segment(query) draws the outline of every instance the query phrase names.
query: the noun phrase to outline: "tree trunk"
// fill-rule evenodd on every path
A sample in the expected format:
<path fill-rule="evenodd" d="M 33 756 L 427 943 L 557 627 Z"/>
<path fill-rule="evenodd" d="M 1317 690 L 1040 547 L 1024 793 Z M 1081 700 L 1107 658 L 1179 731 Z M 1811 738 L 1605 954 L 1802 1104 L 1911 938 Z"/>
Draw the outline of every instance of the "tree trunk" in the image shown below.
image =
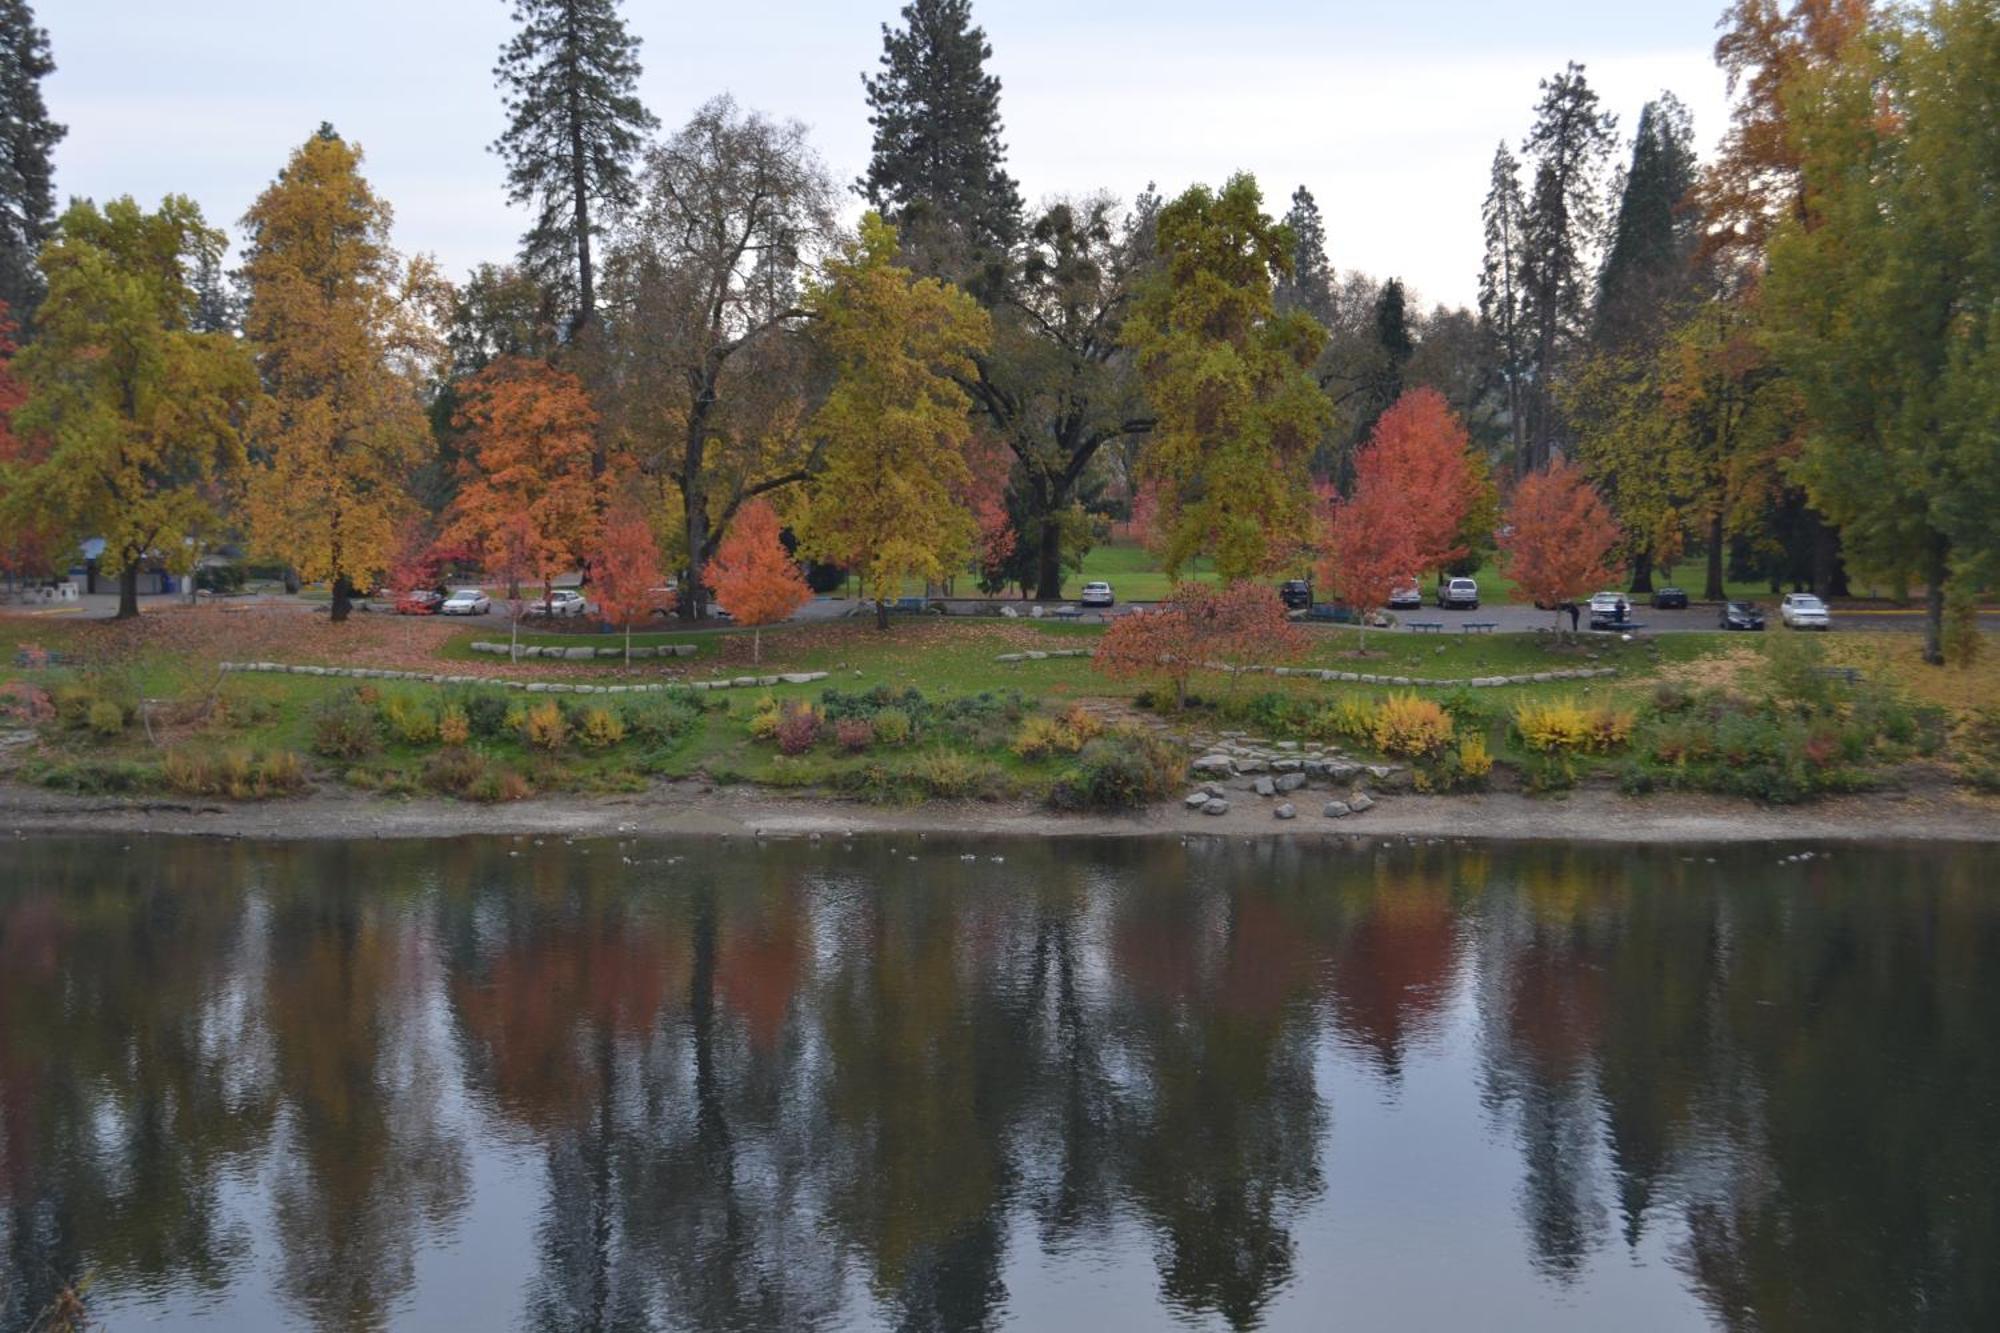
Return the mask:
<path fill-rule="evenodd" d="M 877 598 L 876 603 L 876 628 L 880 631 L 887 631 L 890 627 L 890 620 L 889 605 L 886 599 Z"/>
<path fill-rule="evenodd" d="M 1707 539 L 1708 543 L 1704 600 L 1721 601 L 1726 597 L 1723 574 L 1723 517 L 1719 510 L 1709 520 Z"/>
<path fill-rule="evenodd" d="M 1927 563 L 1923 659 L 1928 665 L 1943 666 L 1942 626 L 1948 570 L 1949 543 L 1942 537 L 1934 537 Z"/>
<path fill-rule="evenodd" d="M 1038 550 L 1036 600 L 1041 601 L 1060 601 L 1062 594 L 1063 575 L 1061 557 L 1061 524 L 1051 515 L 1044 519 Z"/>
<path fill-rule="evenodd" d="M 753 664 L 761 663 L 761 627 L 753 627 Z"/>
<path fill-rule="evenodd" d="M 1630 592 L 1637 593 L 1651 594 L 1654 590 L 1652 579 L 1653 559 L 1651 552 L 1641 552 L 1634 556 L 1631 569 Z"/>
<path fill-rule="evenodd" d="M 1812 526 L 1813 568 L 1813 591 L 1824 599 L 1847 596 L 1849 592 L 1846 571 L 1839 547 L 1838 531 L 1815 512 L 1808 511 Z"/>
<path fill-rule="evenodd" d="M 137 600 L 138 560 L 127 561 L 119 576 L 119 604 L 114 619 L 121 620 L 137 618 L 140 614 Z"/>
<path fill-rule="evenodd" d="M 631 622 L 628 620 L 624 628 L 624 664 L 629 672 L 631 660 Z"/>
<path fill-rule="evenodd" d="M 348 576 L 343 573 L 336 576 L 332 585 L 331 620 L 334 624 L 344 623 L 348 618 L 352 608 L 353 588 Z"/>

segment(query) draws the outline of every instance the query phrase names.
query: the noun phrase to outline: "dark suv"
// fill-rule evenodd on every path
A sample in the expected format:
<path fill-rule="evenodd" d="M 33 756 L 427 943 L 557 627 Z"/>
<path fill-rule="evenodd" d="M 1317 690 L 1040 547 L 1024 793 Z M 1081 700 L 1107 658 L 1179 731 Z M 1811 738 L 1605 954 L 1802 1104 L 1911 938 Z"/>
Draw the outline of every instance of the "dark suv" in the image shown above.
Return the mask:
<path fill-rule="evenodd" d="M 1666 586 L 1657 590 L 1652 597 L 1652 607 L 1659 609 L 1687 609 L 1689 605 L 1689 598 L 1685 590 L 1678 587 Z"/>
<path fill-rule="evenodd" d="M 1764 617 L 1760 608 L 1753 604 L 1739 601 L 1730 601 L 1725 603 L 1720 616 L 1720 627 L 1724 630 L 1751 631 L 1762 631 L 1765 627 Z"/>
<path fill-rule="evenodd" d="M 1296 610 L 1310 609 L 1313 601 L 1312 587 L 1309 581 L 1302 579 L 1293 579 L 1283 583 L 1279 590 L 1282 603 L 1287 609 Z"/>

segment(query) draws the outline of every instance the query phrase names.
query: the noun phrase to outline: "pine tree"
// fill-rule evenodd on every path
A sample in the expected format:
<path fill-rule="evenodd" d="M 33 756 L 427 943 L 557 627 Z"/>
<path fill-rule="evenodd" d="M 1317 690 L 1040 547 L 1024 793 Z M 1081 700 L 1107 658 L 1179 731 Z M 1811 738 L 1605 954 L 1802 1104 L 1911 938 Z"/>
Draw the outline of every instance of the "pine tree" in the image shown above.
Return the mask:
<path fill-rule="evenodd" d="M 510 201 L 537 209 L 536 222 L 523 239 L 523 264 L 547 285 L 563 292 L 573 308 L 570 327 L 573 333 L 593 321 L 596 302 L 592 243 L 603 227 L 592 206 L 628 203 L 632 190 L 631 163 L 645 133 L 658 125 L 636 96 L 639 42 L 626 29 L 615 0 L 516 0 L 514 18 L 520 29 L 503 49 L 494 74 L 505 93 L 509 124 L 493 149 L 507 160 Z"/>
<path fill-rule="evenodd" d="M 1572 62 L 1562 74 L 1542 81 L 1543 100 L 1522 150 L 1537 167 L 1523 220 L 1524 319 L 1529 328 L 1526 456 L 1516 461 L 1526 471 L 1539 466 L 1551 456 L 1560 429 L 1554 390 L 1565 361 L 1581 339 L 1589 302 L 1589 248 L 1602 227 L 1601 174 L 1614 143 L 1615 117 L 1599 111 L 1597 94 L 1587 84 L 1582 66 Z"/>
<path fill-rule="evenodd" d="M 1492 164 L 1489 190 L 1482 207 L 1485 247 L 1479 283 L 1480 318 L 1503 389 L 1516 466 L 1526 453 L 1525 375 L 1526 371 L 1526 328 L 1523 316 L 1524 293 L 1522 272 L 1525 204 L 1520 187 L 1518 162 L 1503 141 L 1497 148 Z"/>
<path fill-rule="evenodd" d="M 1334 318 L 1334 274 L 1327 257 L 1325 224 L 1315 198 L 1305 186 L 1300 185 L 1291 197 L 1291 206 L 1284 220 L 1293 237 L 1293 268 L 1274 286 L 1274 304 L 1280 314 L 1300 309 L 1324 326 L 1330 326 Z"/>
<path fill-rule="evenodd" d="M 0 297 L 24 330 L 28 328 L 44 287 L 35 261 L 54 220 L 52 152 L 67 128 L 50 120 L 40 87 L 41 80 L 55 70 L 46 30 L 37 26 L 27 0 L 0 0 Z"/>
<path fill-rule="evenodd" d="M 1374 325 L 1378 356 L 1372 371 L 1370 391 L 1371 404 L 1365 434 L 1374 430 L 1377 419 L 1403 396 L 1405 371 L 1415 352 L 1405 288 L 1400 279 L 1391 278 L 1383 286 L 1374 307 Z"/>
<path fill-rule="evenodd" d="M 1689 205 L 1697 170 L 1691 118 L 1686 108 L 1669 92 L 1642 108 L 1609 246 L 1599 282 L 1593 341 L 1604 350 L 1619 351 L 1649 345 L 1674 318 L 1692 286 L 1694 252 L 1699 242 L 1698 211 Z"/>
<path fill-rule="evenodd" d="M 874 130 L 872 162 L 855 188 L 904 237 L 903 249 L 923 272 L 955 280 L 988 305 L 994 303 L 1004 285 L 1008 252 L 1021 233 L 1022 203 L 1016 183 L 1006 172 L 999 103 L 1001 82 L 984 69 L 993 52 L 982 29 L 972 25 L 969 0 L 913 0 L 901 10 L 905 27 L 897 31 L 884 24 L 880 73 L 862 76 Z"/>

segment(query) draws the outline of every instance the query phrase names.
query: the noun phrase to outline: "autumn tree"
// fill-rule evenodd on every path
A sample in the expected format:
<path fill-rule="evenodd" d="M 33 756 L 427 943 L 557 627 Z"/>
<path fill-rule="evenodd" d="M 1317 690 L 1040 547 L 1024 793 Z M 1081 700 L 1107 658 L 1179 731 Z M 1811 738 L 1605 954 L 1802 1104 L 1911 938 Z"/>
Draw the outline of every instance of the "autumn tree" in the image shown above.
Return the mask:
<path fill-rule="evenodd" d="M 505 94 L 508 126 L 492 148 L 506 160 L 510 202 L 535 209 L 535 222 L 522 241 L 523 264 L 547 287 L 563 294 L 570 308 L 569 331 L 573 333 L 592 322 L 597 308 L 593 243 L 603 229 L 602 213 L 633 201 L 631 163 L 656 121 L 637 98 L 639 40 L 629 32 L 614 0 L 515 0 L 513 17 L 518 29 L 502 50 L 494 75 Z"/>
<path fill-rule="evenodd" d="M 1558 457 L 1546 468 L 1519 481 L 1505 513 L 1506 525 L 1500 538 L 1503 572 L 1536 606 L 1555 607 L 1578 600 L 1617 575 L 1612 558 L 1620 539 L 1619 529 L 1593 486 L 1576 467 Z"/>
<path fill-rule="evenodd" d="M 802 482 L 813 473 L 813 446 L 805 430 L 810 349 L 802 333 L 806 315 L 798 287 L 803 266 L 815 262 L 835 236 L 835 188 L 798 122 L 775 122 L 722 98 L 706 104 L 678 134 L 646 155 L 637 202 L 617 231 L 606 272 L 606 326 L 615 429 L 637 467 L 676 515 L 682 615 L 696 620 L 706 613 L 707 593 L 700 576 L 737 512 L 750 500 Z"/>
<path fill-rule="evenodd" d="M 974 524 L 959 500 L 970 479 L 963 452 L 971 434 L 969 398 L 957 380 L 971 373 L 973 355 L 987 346 L 989 319 L 965 294 L 934 279 L 919 279 L 897 264 L 896 230 L 871 212 L 862 221 L 860 234 L 829 261 L 807 301 L 816 318 L 815 332 L 837 377 L 824 403 L 814 415 L 809 430 L 823 450 L 824 465 L 796 531 L 802 552 L 855 569 L 877 607 L 878 629 L 888 629 L 888 607 L 908 577 L 941 582 L 968 559 Z"/>
<path fill-rule="evenodd" d="M 975 535 L 971 565 L 983 591 L 995 592 L 1006 586 L 1006 574 L 1019 545 L 1019 534 L 1008 501 L 1012 454 L 991 436 L 975 433 L 966 451 L 968 478 L 962 501 L 974 519 Z"/>
<path fill-rule="evenodd" d="M 1168 536 L 1164 560 L 1170 574 L 1199 554 L 1213 555 L 1224 579 L 1242 579 L 1267 569 L 1279 538 L 1307 531 L 1311 520 L 1307 467 L 1330 410 L 1310 371 L 1325 341 L 1325 331 L 1304 312 L 1276 313 L 1272 282 L 1294 264 L 1290 231 L 1265 215 L 1255 178 L 1239 173 L 1217 191 L 1197 185 L 1160 211 L 1156 229 L 1163 271 L 1149 283 L 1125 332 L 1125 342 L 1136 352 L 1156 421 L 1140 474 L 1159 483 L 1159 523 Z"/>
<path fill-rule="evenodd" d="M 1334 498 L 1327 507 L 1321 560 L 1316 576 L 1320 587 L 1334 594 L 1355 610 L 1363 652 L 1368 620 L 1397 587 L 1416 578 L 1421 567 L 1414 529 L 1415 510 L 1395 488 L 1373 481 L 1357 485 L 1350 496 Z"/>
<path fill-rule="evenodd" d="M 187 198 L 171 196 L 149 214 L 127 196 L 100 208 L 86 200 L 71 204 L 41 256 L 46 295 L 38 314 L 39 337 L 15 361 L 27 398 L 13 415 L 13 430 L 36 442 L 37 461 L 10 469 L 1 528 L 47 525 L 71 540 L 95 535 L 105 540 L 104 564 L 120 575 L 119 619 L 138 616 L 137 578 L 141 562 L 150 557 L 180 565 L 188 539 L 215 529 L 223 487 L 233 482 L 244 458 L 244 420 L 257 396 L 256 375 L 244 348 L 230 335 L 192 331 L 189 275 L 203 254 L 219 253 L 225 242 Z"/>
<path fill-rule="evenodd" d="M 813 596 L 794 557 L 784 548 L 776 512 L 767 500 L 757 499 L 744 506 L 703 576 L 734 621 L 753 630 L 753 661 L 761 661 L 761 627 L 788 619 Z"/>
<path fill-rule="evenodd" d="M 1492 362 L 1501 383 L 1515 466 L 1519 469 L 1527 456 L 1527 412 L 1529 327 L 1526 312 L 1525 235 L 1526 206 L 1519 178 L 1519 163 L 1503 141 L 1497 148 L 1490 170 L 1489 189 L 1481 207 L 1485 247 L 1479 282 L 1479 306 L 1482 332 L 1488 343 Z"/>
<path fill-rule="evenodd" d="M 0 526 L 0 575 L 15 577 L 48 572 L 57 560 L 62 535 L 46 515 L 11 515 L 5 502 L 11 486 L 18 486 L 29 471 L 48 457 L 48 441 L 43 436 L 19 434 L 12 426 L 13 413 L 25 403 L 28 392 L 16 372 L 14 361 L 18 348 L 15 339 L 16 325 L 4 305 L 0 305 L 0 515 L 6 519 Z"/>
<path fill-rule="evenodd" d="M 427 315 L 436 288 L 427 262 L 403 263 L 389 245 L 391 211 L 360 176 L 361 151 L 325 126 L 301 147 L 245 216 L 248 244 L 242 272 L 250 294 L 244 330 L 255 347 L 266 393 L 249 427 L 258 449 L 246 509 L 253 546 L 292 564 L 304 579 L 331 581 L 335 623 L 346 620 L 355 589 L 386 567 L 394 549 L 396 524 L 413 509 L 405 484 L 425 459 L 432 441 L 420 396 L 429 365 L 439 351 Z"/>
<path fill-rule="evenodd" d="M 22 323 L 32 320 L 43 290 L 38 255 L 54 224 L 56 199 L 53 184 L 53 153 L 67 129 L 50 118 L 41 88 L 42 81 L 55 70 L 46 29 L 38 25 L 28 0 L 0 0 L 0 300 Z"/>
<path fill-rule="evenodd" d="M 603 618 L 624 631 L 625 663 L 629 667 L 631 660 L 632 625 L 647 618 L 656 609 L 672 609 L 659 590 L 663 579 L 663 562 L 652 527 L 637 509 L 627 505 L 614 510 L 605 520 L 590 559 L 590 570 Z"/>
<path fill-rule="evenodd" d="M 1233 676 L 1246 666 L 1279 664 L 1300 658 L 1308 643 L 1303 633 L 1291 623 L 1276 591 L 1266 585 L 1244 581 L 1224 586 L 1198 582 L 1181 583 L 1160 606 L 1120 618 L 1107 629 L 1092 657 L 1093 668 L 1113 678 L 1165 680 L 1174 686 L 1176 707 L 1185 704 L 1187 681 L 1196 670 L 1226 670 Z"/>
<path fill-rule="evenodd" d="M 460 390 L 462 403 L 456 425 L 465 438 L 460 487 L 446 516 L 445 541 L 488 550 L 501 525 L 517 516 L 525 518 L 534 539 L 533 567 L 546 599 L 555 576 L 583 566 L 598 543 L 602 488 L 592 471 L 598 416 L 581 382 L 572 374 L 539 360 L 504 356 L 473 377 Z"/>
<path fill-rule="evenodd" d="M 488 533 L 479 553 L 482 566 L 487 575 L 498 579 L 506 588 L 504 603 L 507 607 L 510 630 L 509 660 L 519 660 L 518 636 L 519 627 L 531 604 L 522 591 L 524 584 L 543 579 L 545 552 L 532 523 L 525 513 L 515 512 L 504 517 L 496 528 Z"/>

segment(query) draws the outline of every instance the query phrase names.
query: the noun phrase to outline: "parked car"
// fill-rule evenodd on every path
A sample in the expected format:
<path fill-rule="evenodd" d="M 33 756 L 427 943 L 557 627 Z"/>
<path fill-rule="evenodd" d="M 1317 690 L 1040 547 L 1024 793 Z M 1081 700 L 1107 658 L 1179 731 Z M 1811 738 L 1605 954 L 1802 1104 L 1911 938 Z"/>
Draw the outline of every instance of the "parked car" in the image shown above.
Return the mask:
<path fill-rule="evenodd" d="M 1283 583 L 1279 590 L 1282 604 L 1289 610 L 1304 610 L 1310 608 L 1313 600 L 1312 588 L 1309 580 L 1293 579 Z"/>
<path fill-rule="evenodd" d="M 1690 599 L 1684 589 L 1672 586 L 1666 586 L 1655 591 L 1652 596 L 1652 606 L 1657 609 L 1688 609 Z"/>
<path fill-rule="evenodd" d="M 395 613 L 401 615 L 427 615 L 436 614 L 445 599 L 436 591 L 428 589 L 412 589 L 397 595 L 394 605 Z"/>
<path fill-rule="evenodd" d="M 1795 629 L 1814 629 L 1825 631 L 1830 628 L 1830 615 L 1824 602 L 1816 595 L 1805 593 L 1790 593 L 1783 598 L 1780 609 L 1781 620 L 1787 627 Z"/>
<path fill-rule="evenodd" d="M 447 615 L 485 615 L 490 613 L 491 607 L 490 599 L 484 591 L 476 588 L 458 589 L 445 600 L 440 608 L 441 613 Z"/>
<path fill-rule="evenodd" d="M 1477 609 L 1480 603 L 1478 585 L 1474 579 L 1467 577 L 1455 577 L 1444 581 L 1440 584 L 1437 596 L 1438 607 L 1445 609 Z"/>
<path fill-rule="evenodd" d="M 574 589 L 555 589 L 544 598 L 540 607 L 543 614 L 552 617 L 573 617 L 586 615 L 589 606 L 582 593 Z"/>
<path fill-rule="evenodd" d="M 1418 581 L 1413 578 L 1406 583 L 1393 587 L 1387 602 L 1388 608 L 1397 610 L 1421 609 L 1423 605 L 1423 598 Z"/>
<path fill-rule="evenodd" d="M 1622 628 L 1630 621 L 1630 603 L 1625 594 L 1613 591 L 1601 591 L 1591 597 L 1588 607 L 1588 625 L 1592 630 L 1606 630 Z"/>
<path fill-rule="evenodd" d="M 1112 585 L 1103 581 L 1092 581 L 1084 584 L 1078 601 L 1082 606 L 1107 608 L 1114 605 L 1115 599 Z"/>
<path fill-rule="evenodd" d="M 1720 628 L 1726 631 L 1762 631 L 1765 627 L 1764 616 L 1761 609 L 1752 603 L 1740 601 L 1730 601 L 1725 603 L 1720 616 Z"/>

